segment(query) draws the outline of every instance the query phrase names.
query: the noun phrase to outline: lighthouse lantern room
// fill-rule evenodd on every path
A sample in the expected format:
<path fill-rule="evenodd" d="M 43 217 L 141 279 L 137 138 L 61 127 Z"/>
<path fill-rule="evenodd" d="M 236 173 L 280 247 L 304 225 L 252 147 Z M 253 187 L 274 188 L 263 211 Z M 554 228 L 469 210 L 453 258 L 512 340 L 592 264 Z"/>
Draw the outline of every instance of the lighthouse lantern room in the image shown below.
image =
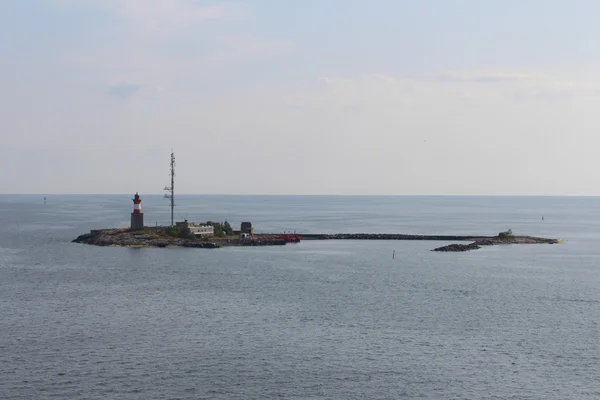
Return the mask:
<path fill-rule="evenodd" d="M 131 230 L 142 230 L 144 227 L 143 214 L 141 208 L 141 198 L 137 192 L 132 200 L 134 204 L 133 208 L 133 212 L 131 214 Z"/>

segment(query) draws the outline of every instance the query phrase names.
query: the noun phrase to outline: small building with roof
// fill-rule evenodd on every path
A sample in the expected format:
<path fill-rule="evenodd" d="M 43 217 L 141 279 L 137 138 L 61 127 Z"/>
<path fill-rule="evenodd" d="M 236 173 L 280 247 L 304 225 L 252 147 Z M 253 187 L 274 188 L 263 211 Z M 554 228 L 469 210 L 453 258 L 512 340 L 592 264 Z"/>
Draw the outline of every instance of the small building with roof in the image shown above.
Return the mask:
<path fill-rule="evenodd" d="M 253 233 L 253 228 L 251 222 L 242 222 L 241 225 L 240 232 L 243 234 L 247 234 L 252 235 Z"/>
<path fill-rule="evenodd" d="M 214 230 L 213 226 L 207 225 L 197 225 L 193 222 L 189 222 L 186 218 L 186 220 L 180 222 L 176 222 L 176 227 L 185 227 L 189 229 L 191 233 L 197 236 L 214 236 Z"/>

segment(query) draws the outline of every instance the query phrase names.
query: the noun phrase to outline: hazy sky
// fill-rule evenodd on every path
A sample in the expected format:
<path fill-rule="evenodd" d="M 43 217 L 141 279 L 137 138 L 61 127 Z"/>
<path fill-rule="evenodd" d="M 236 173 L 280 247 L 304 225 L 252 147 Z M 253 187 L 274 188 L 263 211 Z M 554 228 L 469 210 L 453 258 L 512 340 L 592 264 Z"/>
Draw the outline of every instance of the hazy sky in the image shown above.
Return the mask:
<path fill-rule="evenodd" d="M 179 193 L 342 194 L 489 194 L 600 195 L 600 0 L 246 0 L 240 1 L 164 0 L 0 0 L 0 193 L 159 193 L 168 181 L 169 154 L 172 148 L 177 156 L 177 188 Z"/>

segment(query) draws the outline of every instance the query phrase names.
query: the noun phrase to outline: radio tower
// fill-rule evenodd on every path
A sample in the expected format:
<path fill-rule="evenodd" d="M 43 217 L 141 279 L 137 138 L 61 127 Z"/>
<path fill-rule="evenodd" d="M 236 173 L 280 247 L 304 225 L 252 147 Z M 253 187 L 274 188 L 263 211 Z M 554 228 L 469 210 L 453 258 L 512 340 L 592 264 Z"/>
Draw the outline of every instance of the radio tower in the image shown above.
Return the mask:
<path fill-rule="evenodd" d="M 174 200 L 174 188 L 175 166 L 175 157 L 173 152 L 171 153 L 170 170 L 171 182 L 170 186 L 167 186 L 163 189 L 169 193 L 165 194 L 164 197 L 170 199 L 171 215 L 171 226 L 175 225 L 174 224 L 174 209 L 175 205 Z"/>

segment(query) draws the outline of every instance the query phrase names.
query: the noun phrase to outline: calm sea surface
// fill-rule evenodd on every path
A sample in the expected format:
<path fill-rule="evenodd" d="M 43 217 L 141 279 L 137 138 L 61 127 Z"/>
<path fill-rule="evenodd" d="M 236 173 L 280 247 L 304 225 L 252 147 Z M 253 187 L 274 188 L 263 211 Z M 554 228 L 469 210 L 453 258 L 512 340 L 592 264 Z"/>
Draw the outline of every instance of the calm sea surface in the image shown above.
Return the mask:
<path fill-rule="evenodd" d="M 600 198 L 251 196 L 183 196 L 178 199 L 177 219 L 229 221 L 234 227 L 249 219 L 257 231 L 430 233 L 435 234 L 493 234 L 511 228 L 515 233 L 563 238 L 563 245 L 498 246 L 467 253 L 437 253 L 429 251 L 445 242 L 317 241 L 272 248 L 178 249 L 103 248 L 70 243 L 76 236 L 95 228 L 128 226 L 133 196 L 47 196 L 16 196 L 0 195 L 0 399 L 539 399 L 600 399 Z M 168 201 L 158 196 L 142 196 L 147 225 L 168 223 Z"/>

